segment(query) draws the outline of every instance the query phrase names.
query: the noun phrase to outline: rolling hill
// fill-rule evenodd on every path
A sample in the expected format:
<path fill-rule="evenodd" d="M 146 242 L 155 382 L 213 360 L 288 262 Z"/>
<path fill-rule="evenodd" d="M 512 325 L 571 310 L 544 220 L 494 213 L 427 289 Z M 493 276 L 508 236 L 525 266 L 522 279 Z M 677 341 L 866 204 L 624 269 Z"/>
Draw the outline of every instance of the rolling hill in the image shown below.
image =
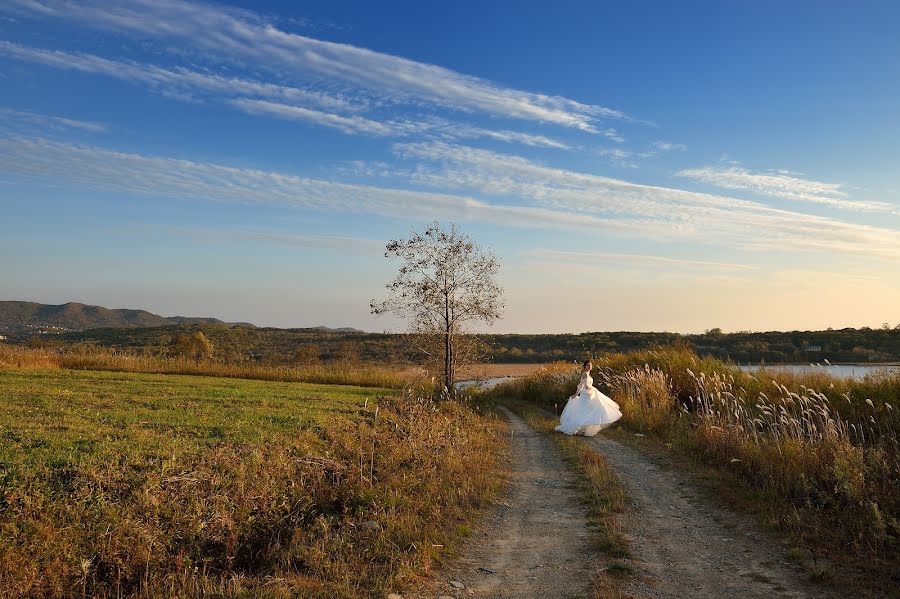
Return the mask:
<path fill-rule="evenodd" d="M 68 331 L 81 331 L 94 328 L 115 328 L 154 327 L 184 324 L 205 324 L 224 323 L 219 319 L 204 317 L 164 317 L 144 310 L 132 309 L 113 309 L 73 302 L 57 305 L 52 305 L 23 301 L 0 301 L 0 331 L 12 333 L 43 329 L 57 332 Z"/>

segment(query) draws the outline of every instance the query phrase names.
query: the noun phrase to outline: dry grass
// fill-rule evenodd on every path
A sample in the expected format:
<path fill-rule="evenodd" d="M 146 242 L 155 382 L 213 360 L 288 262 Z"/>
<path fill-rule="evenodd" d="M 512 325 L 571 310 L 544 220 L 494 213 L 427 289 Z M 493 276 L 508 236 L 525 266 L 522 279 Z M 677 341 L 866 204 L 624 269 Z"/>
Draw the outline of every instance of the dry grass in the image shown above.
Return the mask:
<path fill-rule="evenodd" d="M 468 380 L 472 379 L 479 380 L 504 377 L 518 377 L 527 375 L 545 368 L 547 364 L 517 363 L 486 363 L 480 364 L 466 365 L 460 369 L 458 378 L 462 380 Z"/>
<path fill-rule="evenodd" d="M 737 475 L 756 500 L 764 504 L 766 516 L 815 558 L 851 560 L 870 577 L 873 588 L 887 588 L 900 559 L 900 375 L 871 376 L 861 381 L 833 378 L 823 374 L 804 375 L 766 371 L 752 375 L 712 358 L 701 358 L 684 349 L 667 349 L 629 354 L 612 354 L 596 362 L 595 383 L 620 404 L 627 428 L 652 434 L 703 460 Z M 496 388 L 492 393 L 537 402 L 548 410 L 571 393 L 578 374 L 561 366 Z"/>
<path fill-rule="evenodd" d="M 102 348 L 77 348 L 71 351 L 59 351 L 18 347 L 0 343 L 0 368 L 55 368 L 77 370 L 93 370 L 166 374 L 175 374 L 252 379 L 272 381 L 365 386 L 400 389 L 422 377 L 417 369 L 343 363 L 289 367 L 244 363 L 235 364 L 208 360 L 198 360 L 182 357 L 170 357 L 150 356 L 116 352 Z"/>
<path fill-rule="evenodd" d="M 557 362 L 542 366 L 538 369 L 518 378 L 505 382 L 489 391 L 483 392 L 482 396 L 487 399 L 498 400 L 514 399 L 537 404 L 557 413 L 562 410 L 567 397 L 571 395 L 575 389 L 580 375 L 579 369 L 567 362 Z"/>
<path fill-rule="evenodd" d="M 560 449 L 566 462 L 578 476 L 583 500 L 587 506 L 595 534 L 594 538 L 595 546 L 605 558 L 605 563 L 594 579 L 594 599 L 625 599 L 630 596 L 621 590 L 623 580 L 635 573 L 630 563 L 631 554 L 628 543 L 619 526 L 617 516 L 625 511 L 628 501 L 624 487 L 613 469 L 602 455 L 580 439 L 555 432 L 556 420 L 527 404 L 514 403 L 510 406 L 524 418 L 531 427 L 550 436 Z"/>
<path fill-rule="evenodd" d="M 0 370 L 3 400 L 0 404 L 0 588 L 1 597 L 373 597 L 406 586 L 440 559 L 473 512 L 500 485 L 504 437 L 500 420 L 455 402 L 437 405 L 408 396 L 385 397 L 388 390 L 185 376 L 54 370 Z"/>

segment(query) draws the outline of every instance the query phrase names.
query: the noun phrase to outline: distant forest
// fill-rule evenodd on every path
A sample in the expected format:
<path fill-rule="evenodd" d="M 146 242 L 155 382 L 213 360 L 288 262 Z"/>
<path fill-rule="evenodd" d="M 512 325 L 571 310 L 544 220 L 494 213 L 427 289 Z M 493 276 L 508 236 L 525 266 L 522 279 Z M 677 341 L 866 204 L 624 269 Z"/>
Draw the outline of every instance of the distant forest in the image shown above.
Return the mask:
<path fill-rule="evenodd" d="M 578 360 L 611 352 L 622 352 L 676 344 L 686 345 L 701 355 L 709 355 L 739 363 L 813 363 L 828 360 L 832 362 L 900 362 L 900 326 L 886 326 L 876 329 L 869 328 L 816 331 L 723 333 L 719 328 L 699 334 L 624 332 L 598 332 L 578 334 L 498 334 L 482 336 L 490 360 L 499 363 L 519 362 L 538 363 L 562 360 Z M 95 346 L 124 351 L 161 355 L 170 354 L 177 345 L 177 336 L 201 332 L 213 342 L 215 358 L 226 361 L 253 361 L 271 364 L 296 364 L 334 361 L 413 362 L 415 357 L 408 351 L 401 335 L 313 329 L 256 328 L 238 325 L 201 323 L 139 328 L 99 328 L 76 332 L 38 335 L 22 333 L 10 336 L 7 342 L 55 347 L 80 346 L 83 350 Z"/>

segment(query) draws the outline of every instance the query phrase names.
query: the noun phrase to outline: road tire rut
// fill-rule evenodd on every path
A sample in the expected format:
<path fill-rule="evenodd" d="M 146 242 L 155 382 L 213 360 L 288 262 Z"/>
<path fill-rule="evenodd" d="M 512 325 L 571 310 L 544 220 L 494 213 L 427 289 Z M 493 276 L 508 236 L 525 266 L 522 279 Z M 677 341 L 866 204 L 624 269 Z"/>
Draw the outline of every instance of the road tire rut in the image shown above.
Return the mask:
<path fill-rule="evenodd" d="M 638 570 L 643 574 L 627 590 L 635 596 L 656 599 L 708 599 L 728 597 L 746 599 L 792 599 L 829 597 L 827 591 L 812 585 L 796 567 L 785 560 L 784 550 L 773 543 L 744 517 L 714 504 L 682 473 L 661 467 L 641 452 L 609 438 L 601 435 L 584 440 L 605 456 L 625 486 L 634 506 L 622 517 L 622 528 L 630 542 Z"/>

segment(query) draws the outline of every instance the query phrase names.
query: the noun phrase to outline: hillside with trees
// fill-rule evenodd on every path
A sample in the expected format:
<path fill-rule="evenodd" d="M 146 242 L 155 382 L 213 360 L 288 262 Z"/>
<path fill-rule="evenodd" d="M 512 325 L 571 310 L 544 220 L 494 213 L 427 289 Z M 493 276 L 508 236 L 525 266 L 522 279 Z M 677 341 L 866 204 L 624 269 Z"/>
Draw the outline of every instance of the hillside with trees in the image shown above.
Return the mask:
<path fill-rule="evenodd" d="M 153 327 L 191 323 L 224 323 L 219 319 L 204 317 L 185 317 L 181 316 L 165 317 L 143 310 L 135 309 L 109 309 L 104 307 L 73 302 L 57 305 L 53 305 L 22 301 L 0 301 L 0 332 L 8 333 L 31 332 L 57 333 L 68 331 L 80 331 L 94 328 L 109 327 Z"/>
<path fill-rule="evenodd" d="M 499 363 L 539 363 L 576 360 L 609 352 L 625 352 L 662 346 L 683 345 L 702 355 L 708 355 L 739 363 L 812 363 L 825 361 L 850 363 L 900 362 L 900 326 L 869 328 L 816 331 L 722 333 L 718 328 L 699 334 L 628 332 L 594 332 L 579 334 L 498 334 L 481 336 L 488 360 Z M 233 362 L 248 361 L 281 365 L 312 364 L 339 360 L 390 363 L 409 363 L 415 359 L 402 335 L 316 328 L 298 329 L 259 328 L 221 324 L 184 324 L 175 326 L 94 329 L 54 334 L 36 334 L 29 332 L 8 335 L 7 342 L 55 347 L 94 345 L 128 352 L 171 356 L 179 336 L 201 332 L 214 344 L 214 359 Z"/>

